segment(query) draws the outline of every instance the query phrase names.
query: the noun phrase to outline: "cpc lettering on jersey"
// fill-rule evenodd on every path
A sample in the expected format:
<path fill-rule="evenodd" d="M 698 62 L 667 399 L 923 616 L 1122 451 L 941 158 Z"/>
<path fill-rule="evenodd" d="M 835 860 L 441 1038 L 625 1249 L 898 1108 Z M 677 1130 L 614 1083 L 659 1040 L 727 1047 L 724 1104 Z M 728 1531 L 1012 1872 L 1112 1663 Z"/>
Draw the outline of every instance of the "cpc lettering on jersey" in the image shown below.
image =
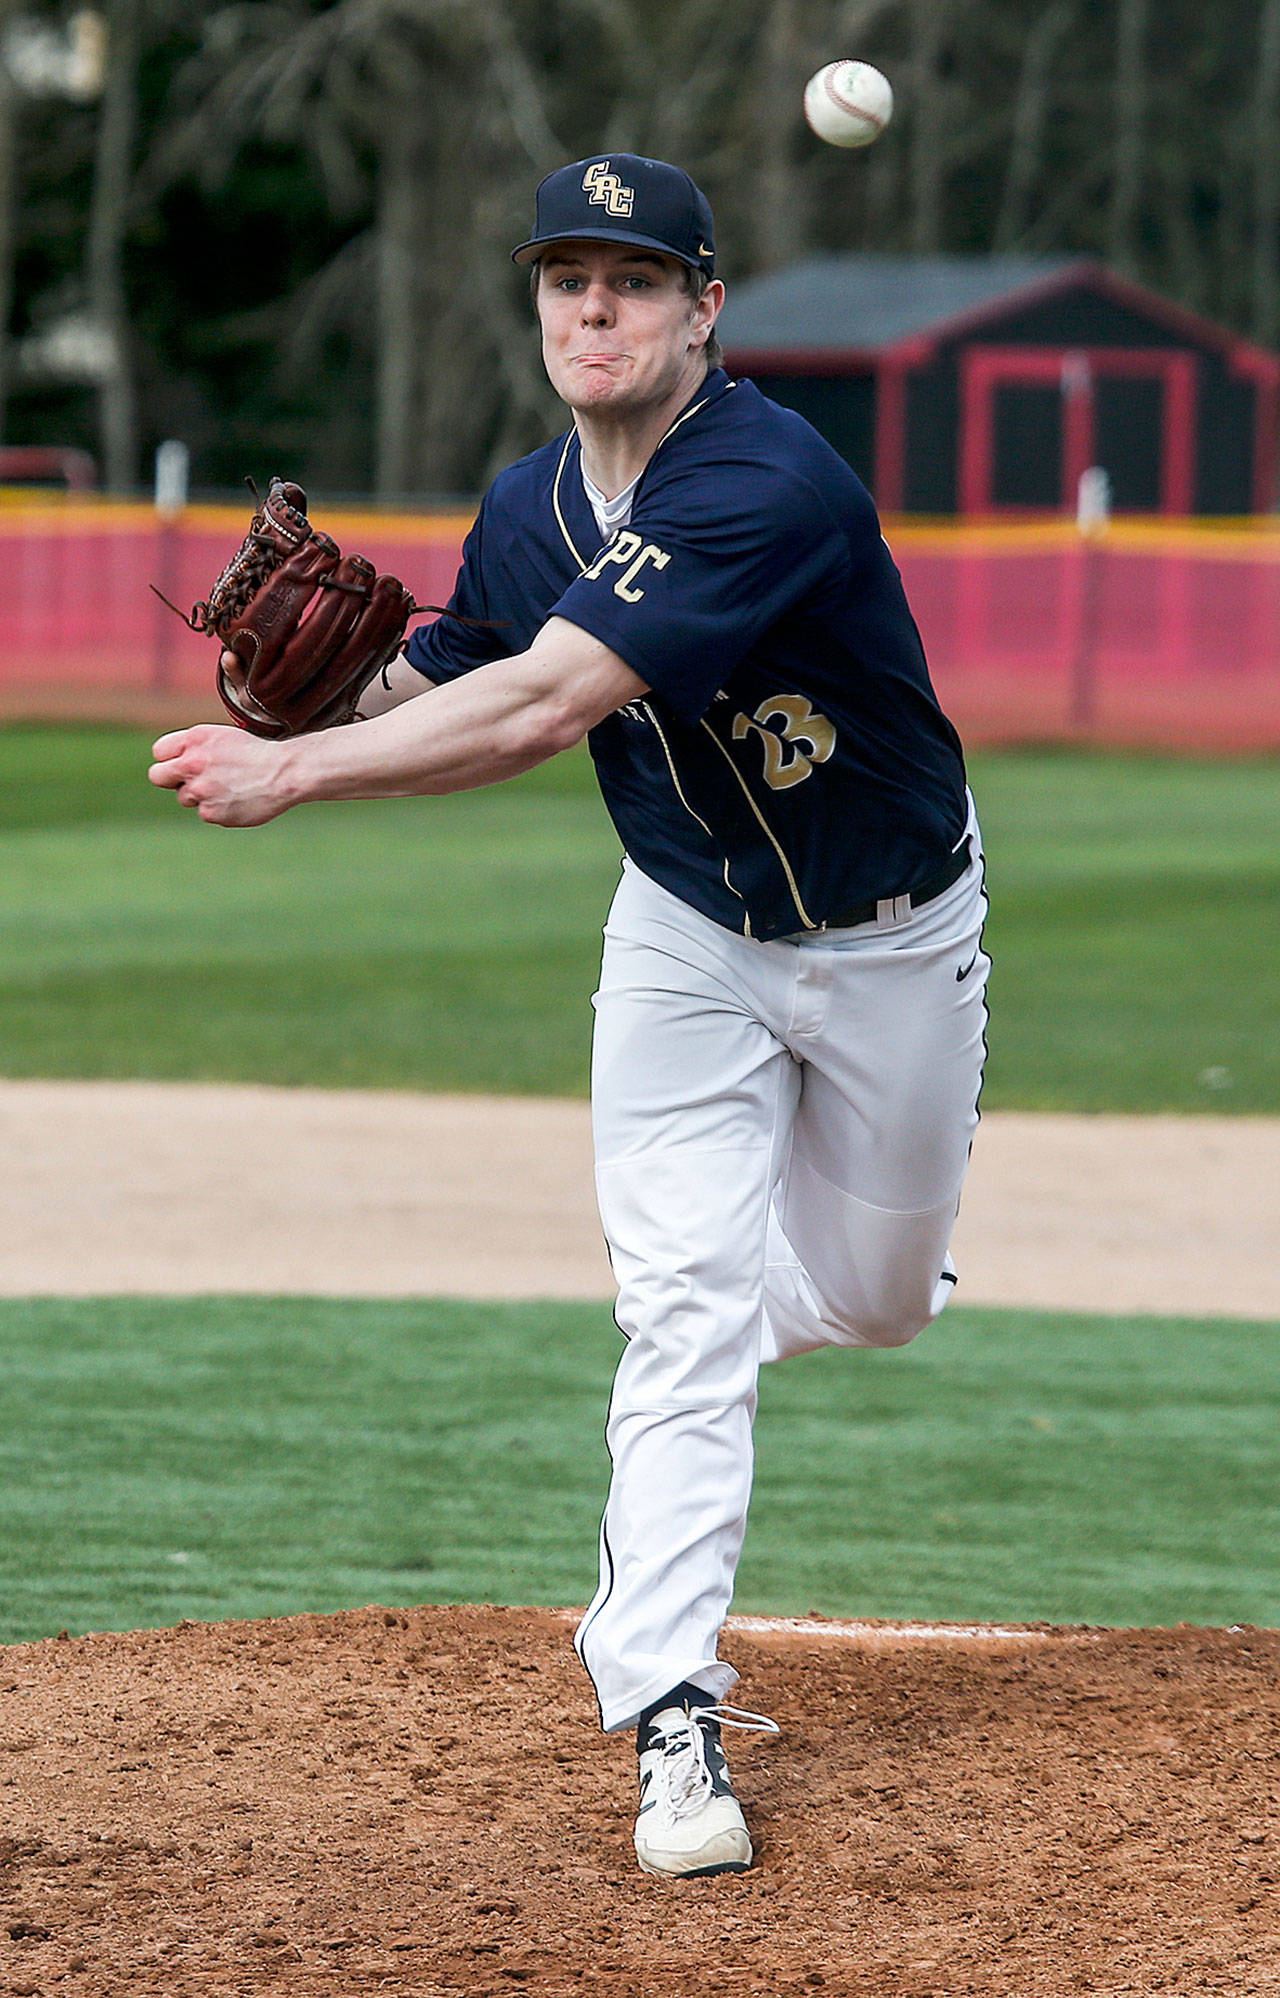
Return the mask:
<path fill-rule="evenodd" d="M 635 587 L 636 578 L 648 564 L 659 570 L 666 568 L 671 556 L 654 544 L 645 542 L 641 535 L 630 529 L 622 529 L 600 553 L 584 573 L 584 580 L 600 580 L 607 565 L 618 564 L 624 572 L 613 582 L 613 592 L 626 602 L 638 602 L 645 594 L 643 589 Z"/>
<path fill-rule="evenodd" d="M 623 184 L 617 174 L 612 171 L 608 161 L 604 160 L 592 164 L 584 175 L 582 185 L 592 203 L 602 205 L 610 216 L 627 217 L 631 215 L 634 199 L 634 189 Z"/>

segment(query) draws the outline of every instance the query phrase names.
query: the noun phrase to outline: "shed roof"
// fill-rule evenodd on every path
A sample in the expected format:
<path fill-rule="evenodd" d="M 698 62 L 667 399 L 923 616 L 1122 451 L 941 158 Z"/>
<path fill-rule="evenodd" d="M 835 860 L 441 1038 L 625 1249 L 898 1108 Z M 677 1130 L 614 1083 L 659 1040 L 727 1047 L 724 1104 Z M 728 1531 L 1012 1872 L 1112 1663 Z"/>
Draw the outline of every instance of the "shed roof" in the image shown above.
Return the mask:
<path fill-rule="evenodd" d="M 1187 343 L 1218 349 L 1243 371 L 1276 379 L 1276 355 L 1091 259 L 944 255 L 924 257 L 851 254 L 816 258 L 733 285 L 717 325 L 722 344 L 733 356 L 767 356 L 771 364 L 781 364 L 790 356 L 820 363 L 823 356 L 870 362 L 895 350 L 914 360 L 937 341 L 975 330 L 1039 298 L 1080 287 L 1099 292 L 1160 324 Z"/>
<path fill-rule="evenodd" d="M 879 351 L 1043 283 L 1070 267 L 1074 260 L 1019 257 L 931 256 L 927 257 L 853 254 L 812 259 L 732 286 L 717 328 L 724 346 L 735 349 Z"/>

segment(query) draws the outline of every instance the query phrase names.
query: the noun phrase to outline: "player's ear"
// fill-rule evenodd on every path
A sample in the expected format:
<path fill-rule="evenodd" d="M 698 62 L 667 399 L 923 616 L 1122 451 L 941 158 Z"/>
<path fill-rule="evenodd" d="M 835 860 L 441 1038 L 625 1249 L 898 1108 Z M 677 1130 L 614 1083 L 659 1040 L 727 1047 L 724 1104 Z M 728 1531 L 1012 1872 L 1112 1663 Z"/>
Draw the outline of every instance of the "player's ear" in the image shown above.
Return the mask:
<path fill-rule="evenodd" d="M 725 299 L 725 287 L 719 279 L 711 279 L 694 305 L 691 315 L 691 325 L 694 336 L 691 344 L 696 348 L 702 348 L 712 336 L 715 323 Z"/>

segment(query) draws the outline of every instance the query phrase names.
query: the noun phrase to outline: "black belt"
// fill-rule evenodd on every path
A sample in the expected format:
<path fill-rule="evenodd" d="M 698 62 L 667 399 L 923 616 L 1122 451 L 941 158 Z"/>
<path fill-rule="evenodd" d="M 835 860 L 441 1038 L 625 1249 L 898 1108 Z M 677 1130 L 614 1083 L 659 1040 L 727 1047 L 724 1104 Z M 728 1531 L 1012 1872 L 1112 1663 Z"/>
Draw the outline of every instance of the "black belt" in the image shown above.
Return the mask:
<path fill-rule="evenodd" d="M 970 837 L 966 836 L 959 847 L 952 854 L 943 868 L 905 895 L 883 899 L 896 905 L 895 918 L 903 921 L 913 912 L 937 898 L 956 882 L 968 868 L 972 859 Z M 851 927 L 877 920 L 882 903 L 872 900 L 848 913 L 829 919 L 822 927 L 827 930 Z"/>

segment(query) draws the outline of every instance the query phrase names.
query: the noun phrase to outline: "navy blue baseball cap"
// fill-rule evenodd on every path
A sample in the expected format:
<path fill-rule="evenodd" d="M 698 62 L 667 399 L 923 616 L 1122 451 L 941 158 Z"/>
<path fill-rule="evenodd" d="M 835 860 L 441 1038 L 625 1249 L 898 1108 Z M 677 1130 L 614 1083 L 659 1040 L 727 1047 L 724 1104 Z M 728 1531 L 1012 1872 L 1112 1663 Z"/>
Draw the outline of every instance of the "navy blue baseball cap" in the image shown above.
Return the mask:
<path fill-rule="evenodd" d="M 546 176 L 537 189 L 534 234 L 511 253 L 516 264 L 532 263 L 550 244 L 568 241 L 594 241 L 635 245 L 671 256 L 711 276 L 715 261 L 713 217 L 708 201 L 687 173 L 669 164 L 628 153 L 613 153 L 577 161 Z"/>

